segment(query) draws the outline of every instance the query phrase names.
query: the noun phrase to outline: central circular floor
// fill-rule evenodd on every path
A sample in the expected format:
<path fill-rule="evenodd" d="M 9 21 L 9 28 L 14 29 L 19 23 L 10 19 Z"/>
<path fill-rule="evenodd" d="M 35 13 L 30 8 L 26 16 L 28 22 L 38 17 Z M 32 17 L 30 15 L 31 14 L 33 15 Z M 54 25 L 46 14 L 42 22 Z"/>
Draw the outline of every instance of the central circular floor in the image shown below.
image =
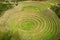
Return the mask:
<path fill-rule="evenodd" d="M 31 21 L 25 21 L 21 23 L 22 29 L 27 30 L 31 30 L 34 26 L 35 28 L 35 23 Z"/>

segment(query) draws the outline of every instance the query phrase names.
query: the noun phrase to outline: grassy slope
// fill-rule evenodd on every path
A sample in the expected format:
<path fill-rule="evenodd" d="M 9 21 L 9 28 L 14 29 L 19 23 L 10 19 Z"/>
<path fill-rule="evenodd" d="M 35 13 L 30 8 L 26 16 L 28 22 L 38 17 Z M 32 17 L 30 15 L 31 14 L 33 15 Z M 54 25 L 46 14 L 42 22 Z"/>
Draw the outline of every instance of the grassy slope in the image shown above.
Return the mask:
<path fill-rule="evenodd" d="M 8 3 L 6 4 L 5 4 L 2 2 L 0 2 L 0 16 L 2 16 L 4 12 L 5 11 L 13 7 L 12 5 Z"/>

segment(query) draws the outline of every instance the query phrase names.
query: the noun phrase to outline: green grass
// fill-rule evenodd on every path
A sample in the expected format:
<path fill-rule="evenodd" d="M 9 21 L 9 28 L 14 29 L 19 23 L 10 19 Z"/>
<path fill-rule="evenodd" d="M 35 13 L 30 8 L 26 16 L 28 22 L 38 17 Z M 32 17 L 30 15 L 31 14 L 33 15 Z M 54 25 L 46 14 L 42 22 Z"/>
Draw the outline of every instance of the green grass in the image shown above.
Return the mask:
<path fill-rule="evenodd" d="M 52 12 L 53 10 L 60 19 L 60 7 L 53 5 L 55 6 L 51 6 Z"/>
<path fill-rule="evenodd" d="M 0 4 L 0 16 L 2 16 L 6 10 L 11 9 L 9 8 L 13 8 L 14 7 L 10 4 L 4 4 L 2 1 Z"/>

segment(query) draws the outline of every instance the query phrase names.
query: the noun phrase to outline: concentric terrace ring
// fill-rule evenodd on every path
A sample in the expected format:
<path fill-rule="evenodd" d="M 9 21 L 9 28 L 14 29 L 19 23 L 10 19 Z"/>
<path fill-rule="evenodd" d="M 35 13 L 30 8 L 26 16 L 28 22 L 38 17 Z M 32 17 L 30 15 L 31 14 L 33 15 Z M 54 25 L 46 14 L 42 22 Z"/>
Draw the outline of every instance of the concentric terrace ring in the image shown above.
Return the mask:
<path fill-rule="evenodd" d="M 42 10 L 42 9 L 39 8 L 39 7 L 41 7 L 47 4 L 41 3 L 41 5 L 36 6 L 37 3 L 36 2 L 25 2 L 28 3 L 29 3 L 24 5 L 24 3 L 21 4 L 20 5 L 18 5 L 18 7 L 14 8 L 17 9 L 17 10 L 14 11 L 14 13 L 12 12 L 11 15 L 9 16 L 9 19 L 7 20 L 7 24 L 9 26 L 10 31 L 12 31 L 13 33 L 15 32 L 18 31 L 20 36 L 21 36 L 21 40 L 25 39 L 24 40 L 54 40 L 56 35 L 57 36 L 59 31 L 59 22 L 58 21 L 59 21 L 58 17 L 55 15 L 54 12 L 51 11 L 51 10 L 48 9 L 48 8 L 46 8 Z M 33 5 L 33 4 L 35 4 Z M 36 11 L 36 10 L 38 10 Z M 31 3 L 31 4 L 30 4 Z M 42 4 L 43 4 L 43 5 Z M 20 6 L 21 5 L 21 6 Z M 48 7 L 48 6 L 47 6 Z M 38 7 L 38 8 L 37 8 Z M 17 8 L 18 8 L 18 9 Z M 21 9 L 20 9 L 21 8 Z M 13 13 L 13 14 L 12 13 Z"/>

